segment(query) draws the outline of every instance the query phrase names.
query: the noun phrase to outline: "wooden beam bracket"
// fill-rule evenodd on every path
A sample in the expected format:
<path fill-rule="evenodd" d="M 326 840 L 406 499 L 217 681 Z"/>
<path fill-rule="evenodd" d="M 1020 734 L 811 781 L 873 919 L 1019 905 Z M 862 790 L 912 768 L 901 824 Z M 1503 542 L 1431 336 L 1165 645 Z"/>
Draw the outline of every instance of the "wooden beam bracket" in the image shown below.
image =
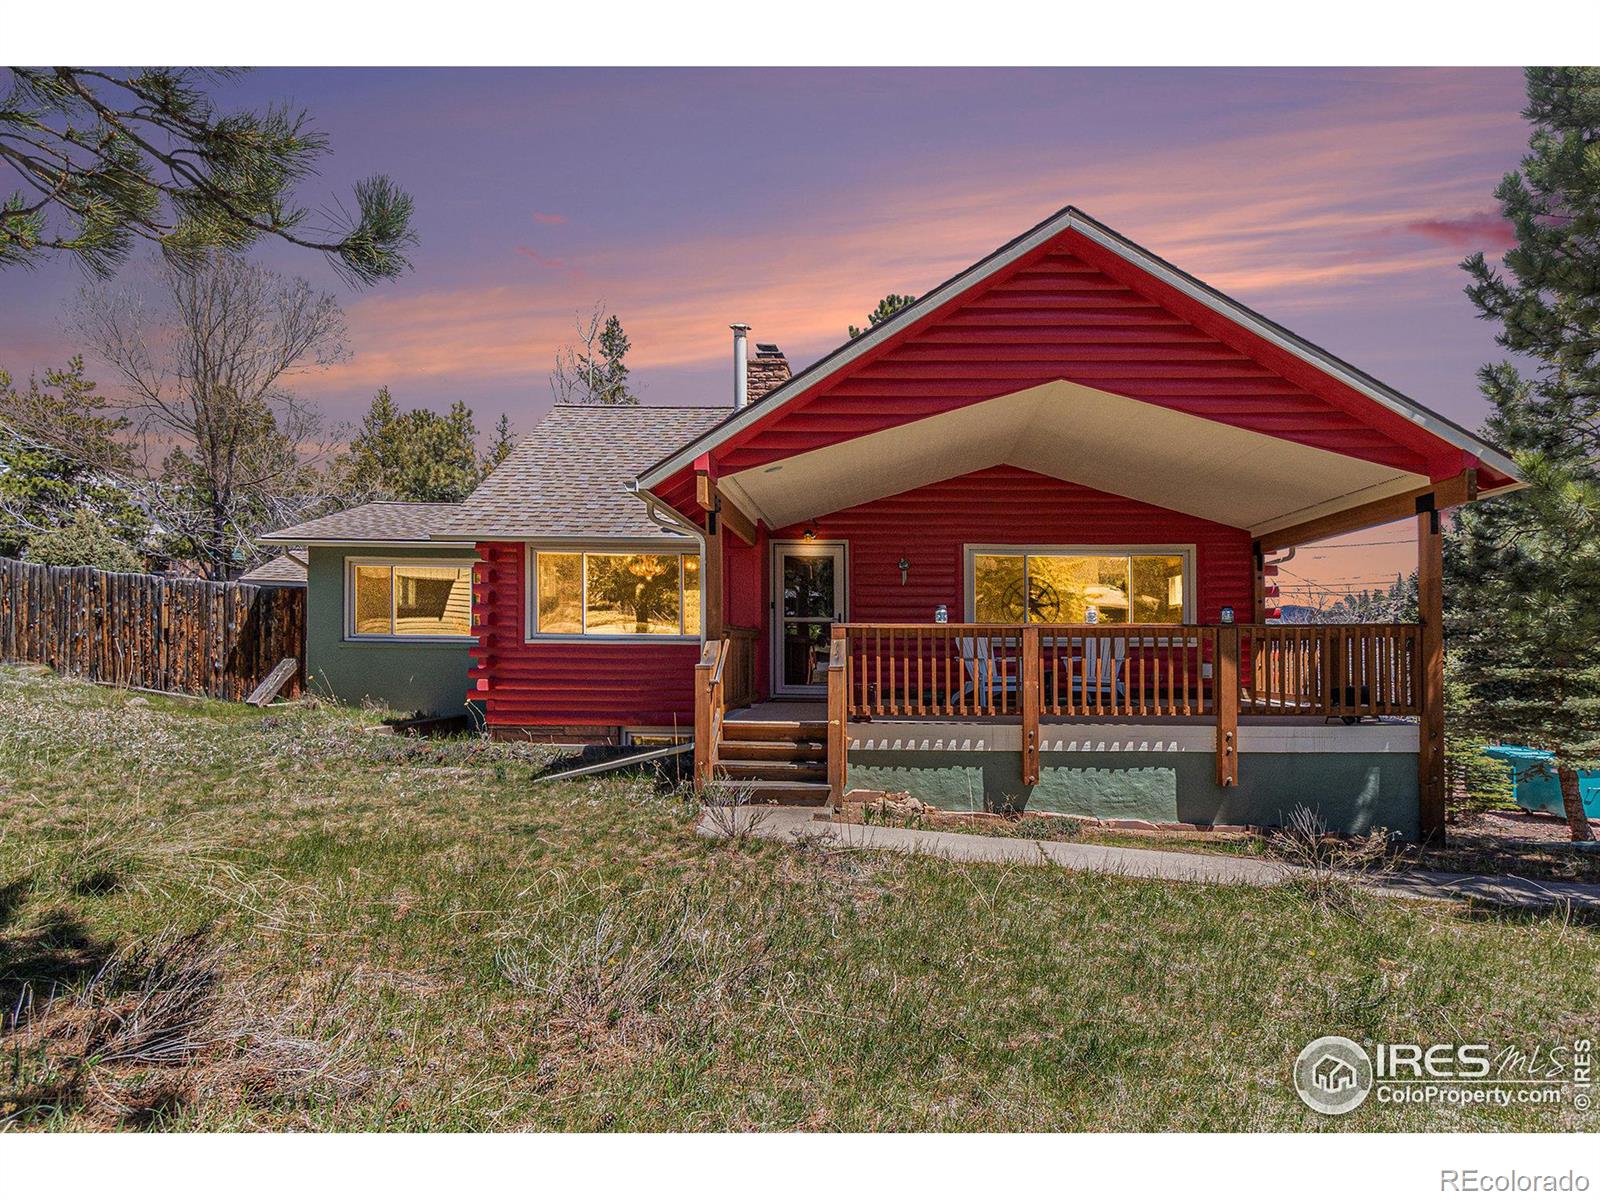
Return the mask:
<path fill-rule="evenodd" d="M 1264 551 L 1274 551 L 1405 519 L 1424 512 L 1442 510 L 1472 501 L 1477 496 L 1477 471 L 1470 468 L 1451 478 L 1434 482 L 1424 487 L 1258 535 L 1257 539 Z"/>

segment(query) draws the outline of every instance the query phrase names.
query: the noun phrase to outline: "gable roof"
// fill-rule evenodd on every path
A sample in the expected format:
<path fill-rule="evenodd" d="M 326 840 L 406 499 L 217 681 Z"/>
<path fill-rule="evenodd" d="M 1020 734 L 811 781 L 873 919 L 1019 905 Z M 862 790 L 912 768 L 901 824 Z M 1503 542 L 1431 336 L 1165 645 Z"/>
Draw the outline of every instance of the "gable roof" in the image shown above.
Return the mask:
<path fill-rule="evenodd" d="M 441 530 L 445 518 L 459 506 L 453 503 L 379 501 L 356 506 L 265 535 L 258 540 L 273 545 L 385 545 L 429 542 L 433 534 Z"/>
<path fill-rule="evenodd" d="M 306 587 L 308 580 L 308 566 L 304 550 L 292 550 L 278 555 L 241 575 L 238 582 L 263 586 L 286 587 Z"/>
<path fill-rule="evenodd" d="M 1274 350 L 1373 404 L 1391 421 L 1396 417 L 1427 432 L 1440 442 L 1478 459 L 1493 475 L 1484 481 L 1484 493 L 1518 485 L 1519 477 L 1510 456 L 1467 430 L 1177 268 L 1070 205 L 920 297 L 916 302 L 825 356 L 758 401 L 730 415 L 705 433 L 661 458 L 639 474 L 636 486 L 646 490 L 657 488 L 705 454 L 773 415 L 787 404 L 849 374 L 850 367 L 874 356 L 921 322 L 975 292 L 1007 268 L 1072 231 L 1136 269 L 1158 286 L 1167 287 Z"/>
<path fill-rule="evenodd" d="M 523 438 L 489 477 L 438 526 L 437 536 L 464 539 L 679 539 L 648 519 L 645 505 L 626 489 L 638 470 L 674 448 L 714 427 L 729 407 L 557 405 Z"/>

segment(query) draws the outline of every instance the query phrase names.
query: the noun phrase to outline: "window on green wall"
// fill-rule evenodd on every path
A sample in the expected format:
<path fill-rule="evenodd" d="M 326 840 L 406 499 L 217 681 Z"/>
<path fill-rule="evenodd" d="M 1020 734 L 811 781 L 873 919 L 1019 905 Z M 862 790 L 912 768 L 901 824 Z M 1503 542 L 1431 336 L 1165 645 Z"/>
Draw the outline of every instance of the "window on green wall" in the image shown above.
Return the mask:
<path fill-rule="evenodd" d="M 1104 623 L 1175 624 L 1184 622 L 1192 593 L 1192 551 L 1185 547 L 1160 548 L 988 547 L 969 549 L 967 556 L 967 589 L 970 620 L 983 623 L 1083 623 L 1093 618 Z"/>
<path fill-rule="evenodd" d="M 351 638 L 418 639 L 464 638 L 471 634 L 472 563 L 465 561 L 347 559 L 347 636 Z"/>
<path fill-rule="evenodd" d="M 530 631 L 538 636 L 657 637 L 699 637 L 701 625 L 700 556 L 692 554 L 622 551 L 537 551 L 531 574 L 533 598 Z"/>

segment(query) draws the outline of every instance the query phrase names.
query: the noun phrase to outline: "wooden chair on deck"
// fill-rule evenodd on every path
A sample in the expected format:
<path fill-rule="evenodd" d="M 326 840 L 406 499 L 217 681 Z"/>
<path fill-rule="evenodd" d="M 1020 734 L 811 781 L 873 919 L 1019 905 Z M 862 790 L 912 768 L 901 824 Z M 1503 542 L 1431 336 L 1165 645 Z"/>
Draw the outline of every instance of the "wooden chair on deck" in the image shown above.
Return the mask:
<path fill-rule="evenodd" d="M 1015 673 L 1003 679 L 996 679 L 994 667 L 994 652 L 996 640 L 986 636 L 957 638 L 956 642 L 962 659 L 966 681 L 963 687 L 962 700 L 969 703 L 980 704 L 987 702 L 991 696 L 997 701 L 1007 698 L 1016 699 L 1018 683 Z"/>
<path fill-rule="evenodd" d="M 1067 668 L 1067 685 L 1074 697 L 1087 696 L 1092 699 L 1111 697 L 1121 701 L 1125 696 L 1125 667 L 1127 656 L 1127 639 L 1122 637 L 1106 639 L 1087 635 L 1083 640 L 1083 653 L 1081 659 L 1066 658 L 1063 663 Z"/>

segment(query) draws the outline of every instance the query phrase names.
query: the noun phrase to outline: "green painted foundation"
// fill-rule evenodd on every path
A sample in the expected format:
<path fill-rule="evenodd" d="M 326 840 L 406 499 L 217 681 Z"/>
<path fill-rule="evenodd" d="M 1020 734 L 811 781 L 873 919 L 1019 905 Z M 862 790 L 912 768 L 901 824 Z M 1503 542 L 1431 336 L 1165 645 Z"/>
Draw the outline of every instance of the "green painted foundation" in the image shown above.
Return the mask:
<path fill-rule="evenodd" d="M 312 547 L 309 551 L 305 651 L 311 692 L 353 704 L 372 702 L 398 714 L 429 716 L 464 714 L 468 692 L 469 644 L 461 642 L 350 641 L 345 638 L 345 559 L 390 557 L 421 560 L 472 557 L 471 550 L 409 546 Z"/>
<path fill-rule="evenodd" d="M 1039 783 L 1030 786 L 1022 784 L 1020 754 L 997 751 L 851 751 L 848 786 L 852 789 L 904 791 L 932 806 L 953 811 L 1028 811 L 1116 819 L 1213 824 L 1282 825 L 1293 810 L 1302 805 L 1317 812 L 1330 830 L 1360 835 L 1381 826 L 1414 841 L 1418 835 L 1417 755 L 1408 753 L 1248 753 L 1241 756 L 1239 784 L 1228 789 L 1216 786 L 1214 755 L 1195 752 L 1042 752 Z"/>

